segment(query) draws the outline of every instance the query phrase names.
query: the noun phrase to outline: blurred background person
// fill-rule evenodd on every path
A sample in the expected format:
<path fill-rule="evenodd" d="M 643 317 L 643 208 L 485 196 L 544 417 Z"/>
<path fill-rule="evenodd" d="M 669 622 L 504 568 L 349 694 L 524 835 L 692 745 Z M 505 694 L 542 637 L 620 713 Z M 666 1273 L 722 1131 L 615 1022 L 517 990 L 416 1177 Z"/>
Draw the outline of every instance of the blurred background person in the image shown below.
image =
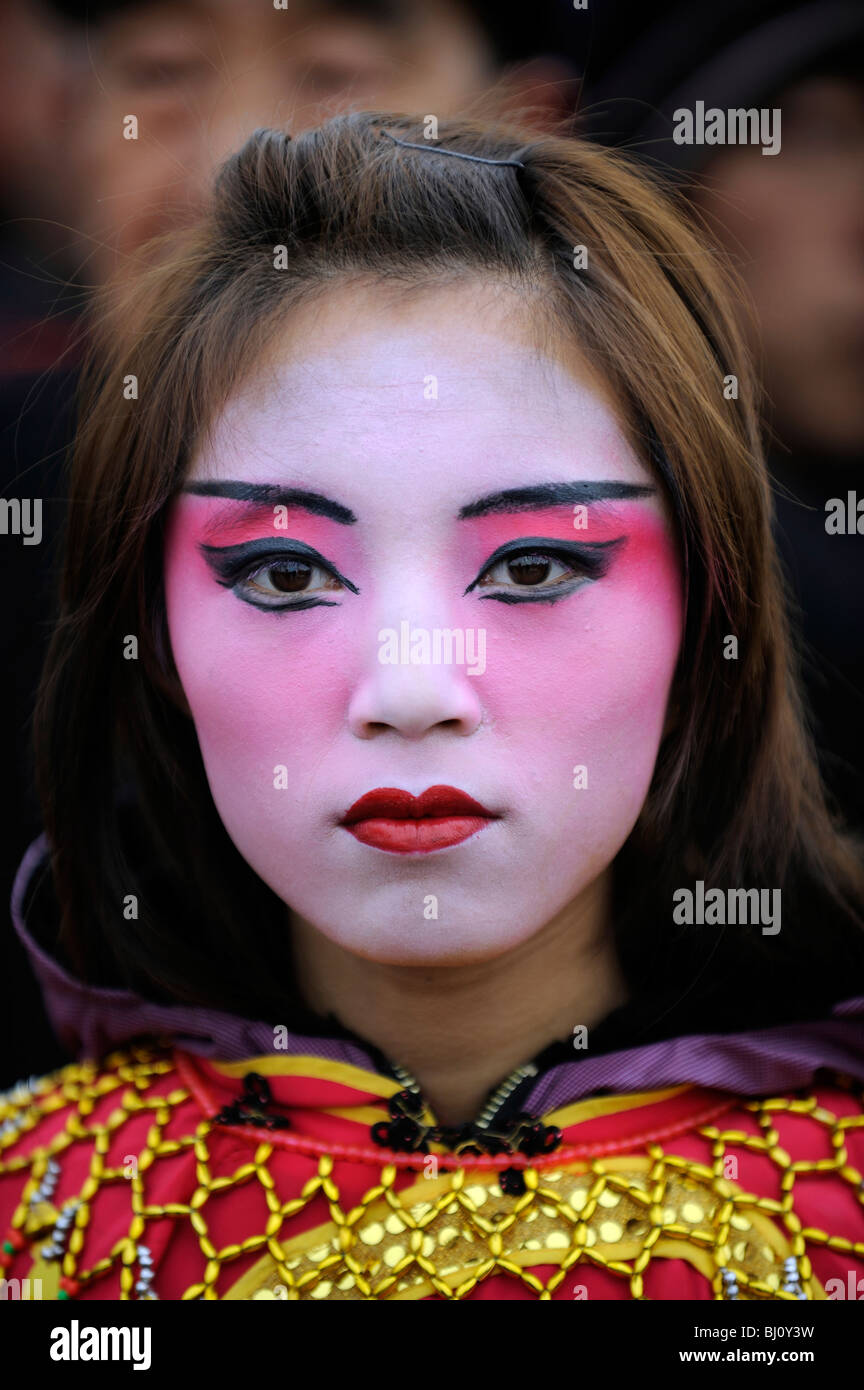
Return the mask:
<path fill-rule="evenodd" d="M 77 191 L 72 173 L 73 131 L 82 61 L 79 43 L 71 43 L 65 22 L 52 7 L 37 0 L 0 0 L 0 391 L 0 503 L 5 521 L 0 547 L 4 593 L 0 639 L 3 679 L 3 761 L 7 827 L 0 851 L 0 892 L 3 898 L 2 960 L 11 998 L 22 1002 L 20 1021 L 13 1017 L 9 1045 L 15 1057 L 32 1046 L 36 1055 L 53 1065 L 59 1054 L 50 1031 L 41 1019 L 41 1003 L 10 926 L 7 906 L 15 866 L 24 842 L 38 825 L 33 793 L 28 731 L 35 687 L 50 626 L 56 537 L 63 517 L 62 463 L 72 428 L 70 372 L 55 365 L 74 354 L 81 289 L 75 285 L 72 222 Z M 25 545 L 10 529 L 13 519 L 6 511 L 6 500 L 38 499 L 41 506 L 41 543 Z M 39 381 L 48 385 L 37 401 L 33 385 Z"/>
<path fill-rule="evenodd" d="M 826 502 L 855 491 L 864 500 L 864 7 L 857 2 L 779 3 L 775 0 L 733 0 L 716 7 L 637 5 L 622 0 L 599 13 L 582 99 L 582 128 L 591 138 L 635 153 L 687 199 L 709 227 L 709 237 L 740 275 L 747 295 L 740 306 L 765 391 L 764 411 L 777 511 L 776 528 L 804 638 L 804 673 L 824 775 L 841 811 L 860 829 L 864 818 L 864 535 L 826 532 Z M 675 144 L 675 111 L 694 108 L 698 100 L 708 109 L 780 109 L 780 151 L 763 156 L 760 145 Z"/>
<path fill-rule="evenodd" d="M 282 0 L 179 0 L 31 4 L 6 6 L 5 64 L 10 81 L 0 98 L 0 153 L 15 172 L 8 211 L 25 252 L 0 288 L 0 315 L 28 283 L 34 323 L 52 324 L 58 308 L 85 309 L 89 287 L 133 272 L 151 238 L 198 217 L 216 169 L 259 126 L 283 126 L 296 133 L 345 108 L 417 111 L 441 118 L 469 110 L 527 114 L 539 128 L 558 123 L 575 109 L 575 69 L 559 52 L 569 35 L 570 15 L 560 3 L 537 4 L 528 22 L 485 0 Z M 74 428 L 74 390 L 86 333 L 86 312 L 77 336 L 45 336 L 36 361 L 23 354 L 18 329 L 7 334 L 7 369 L 0 372 L 0 457 L 3 497 L 42 500 L 42 542 L 26 547 L 17 536 L 0 536 L 4 583 L 17 601 L 0 626 L 0 654 L 8 675 L 3 754 L 15 816 L 0 853 L 0 894 L 8 904 L 16 866 L 40 827 L 33 786 L 29 730 L 35 690 L 52 618 L 58 538 L 64 509 L 64 456 Z M 40 994 L 6 915 L 2 938 L 15 1017 L 3 1054 L 9 1081 L 17 1078 L 25 1056 L 42 1071 L 65 1059 L 43 1015 Z"/>
<path fill-rule="evenodd" d="M 286 0 L 276 6 L 269 0 L 141 0 L 137 3 L 89 5 L 92 72 L 79 131 L 78 169 L 82 196 L 75 221 L 90 240 L 88 273 L 101 281 L 152 236 L 197 216 L 206 198 L 214 169 L 258 126 L 281 126 L 297 133 L 346 108 L 429 112 L 440 119 L 489 100 L 500 110 L 528 104 L 541 125 L 572 110 L 571 69 L 554 54 L 560 7 L 541 4 L 517 25 L 501 17 L 501 5 L 463 0 Z M 126 138 L 123 124 L 130 114 L 138 120 L 138 140 Z"/>
<path fill-rule="evenodd" d="M 65 24 L 47 4 L 37 0 L 0 0 L 0 227 L 0 377 L 49 368 L 69 345 L 74 327 L 64 287 L 74 263 L 69 255 L 70 230 L 68 224 L 76 190 L 70 172 L 70 128 L 79 64 L 72 47 L 65 44 Z"/>

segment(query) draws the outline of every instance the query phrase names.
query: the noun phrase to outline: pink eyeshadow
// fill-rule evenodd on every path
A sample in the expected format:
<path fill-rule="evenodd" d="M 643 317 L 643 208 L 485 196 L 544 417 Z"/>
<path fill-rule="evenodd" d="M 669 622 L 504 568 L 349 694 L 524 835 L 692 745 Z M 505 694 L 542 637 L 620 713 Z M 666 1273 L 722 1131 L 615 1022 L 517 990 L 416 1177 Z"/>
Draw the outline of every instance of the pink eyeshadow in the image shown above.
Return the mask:
<path fill-rule="evenodd" d="M 522 537 L 540 536 L 555 540 L 600 543 L 626 536 L 626 544 L 617 562 L 630 568 L 653 561 L 659 555 L 669 559 L 674 557 L 675 547 L 664 519 L 655 511 L 638 502 L 590 503 L 587 508 L 587 526 L 573 528 L 574 508 L 559 506 L 544 510 L 482 517 L 459 523 L 469 529 L 472 543 L 471 560 L 478 565 L 499 546 Z"/>
<path fill-rule="evenodd" d="M 184 526 L 185 536 L 193 542 L 216 546 L 228 546 L 272 537 L 278 539 L 300 539 L 325 553 L 338 542 L 343 551 L 350 529 L 326 517 L 318 516 L 299 507 L 290 507 L 277 513 L 270 503 L 252 505 L 219 498 L 205 498 L 187 494 L 182 497 L 178 509 L 188 521 L 188 528 Z"/>

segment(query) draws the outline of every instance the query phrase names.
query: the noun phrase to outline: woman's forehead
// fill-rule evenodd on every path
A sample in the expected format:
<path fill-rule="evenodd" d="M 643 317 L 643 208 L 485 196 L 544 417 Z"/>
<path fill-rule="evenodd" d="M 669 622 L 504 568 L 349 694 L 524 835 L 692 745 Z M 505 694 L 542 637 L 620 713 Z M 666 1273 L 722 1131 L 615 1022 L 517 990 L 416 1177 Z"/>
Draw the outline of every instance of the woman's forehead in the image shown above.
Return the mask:
<path fill-rule="evenodd" d="M 630 446 L 608 394 L 594 372 L 573 353 L 568 360 L 548 346 L 541 347 L 531 329 L 506 301 L 452 290 L 433 297 L 383 305 L 339 303 L 334 295 L 321 305 L 304 306 L 220 415 L 196 453 L 191 478 L 348 485 L 354 497 L 382 498 L 409 489 L 414 497 L 448 497 L 548 480 L 603 479 L 643 482 L 649 475 Z"/>

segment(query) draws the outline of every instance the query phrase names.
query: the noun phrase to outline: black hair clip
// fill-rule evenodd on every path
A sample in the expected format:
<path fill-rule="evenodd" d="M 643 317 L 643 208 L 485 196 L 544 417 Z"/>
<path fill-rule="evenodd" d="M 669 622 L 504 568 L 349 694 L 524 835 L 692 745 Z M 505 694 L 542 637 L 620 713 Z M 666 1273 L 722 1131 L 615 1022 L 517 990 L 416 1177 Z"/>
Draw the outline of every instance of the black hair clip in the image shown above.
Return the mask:
<path fill-rule="evenodd" d="M 524 162 L 514 159 L 496 159 L 474 155 L 430 144 L 414 143 L 399 139 L 383 128 L 380 132 L 397 145 L 407 148 L 444 155 L 487 165 L 507 167 L 525 168 Z"/>

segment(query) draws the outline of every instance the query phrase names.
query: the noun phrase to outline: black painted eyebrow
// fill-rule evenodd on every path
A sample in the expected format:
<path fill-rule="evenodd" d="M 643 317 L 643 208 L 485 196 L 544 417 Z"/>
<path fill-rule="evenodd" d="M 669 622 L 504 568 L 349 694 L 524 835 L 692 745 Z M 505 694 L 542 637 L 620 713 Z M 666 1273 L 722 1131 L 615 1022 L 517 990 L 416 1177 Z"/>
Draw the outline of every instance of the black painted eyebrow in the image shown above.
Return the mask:
<path fill-rule="evenodd" d="M 201 496 L 224 497 L 233 500 L 261 505 L 282 505 L 290 507 L 298 507 L 317 515 L 321 515 L 344 525 L 356 524 L 357 519 L 353 512 L 341 504 L 319 493 L 296 488 L 273 485 L 229 481 L 190 483 L 183 488 L 184 492 Z"/>
<path fill-rule="evenodd" d="M 458 514 L 460 520 L 498 513 L 512 513 L 527 510 L 536 510 L 569 502 L 585 504 L 604 499 L 621 499 L 653 495 L 656 490 L 653 486 L 616 482 L 598 482 L 577 481 L 533 485 L 523 488 L 509 489 L 486 495 L 463 507 Z"/>

